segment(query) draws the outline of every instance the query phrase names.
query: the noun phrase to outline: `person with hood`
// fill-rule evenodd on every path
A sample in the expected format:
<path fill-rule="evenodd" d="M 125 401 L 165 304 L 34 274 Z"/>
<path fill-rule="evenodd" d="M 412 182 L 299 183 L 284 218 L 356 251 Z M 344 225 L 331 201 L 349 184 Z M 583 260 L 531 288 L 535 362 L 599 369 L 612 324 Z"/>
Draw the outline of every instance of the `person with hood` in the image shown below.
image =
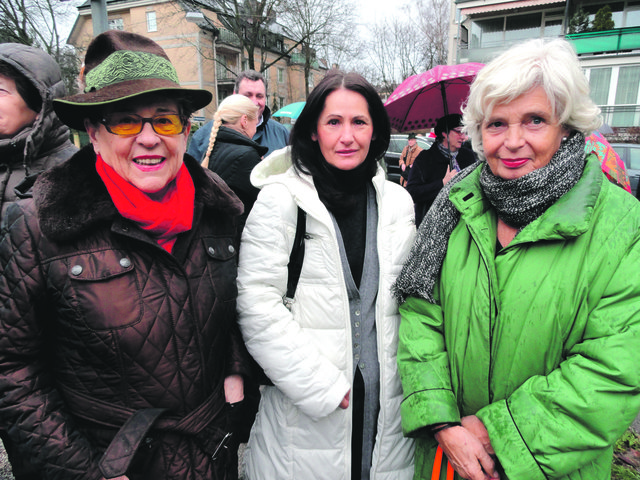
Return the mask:
<path fill-rule="evenodd" d="M 402 187 L 386 180 L 378 161 L 389 146 L 390 126 L 384 106 L 374 88 L 359 74 L 332 71 L 314 89 L 293 128 L 291 148 L 275 152 L 253 169 L 251 182 L 261 189 L 242 234 L 238 281 L 238 319 L 248 349 L 274 385 L 266 385 L 245 454 L 246 479 L 410 480 L 413 475 L 413 442 L 401 436 L 399 409 L 402 397 L 396 361 L 399 314 L 390 289 L 411 246 L 415 232 L 411 199 Z M 304 232 L 304 255 L 297 288 L 291 302 L 284 298 L 289 277 L 287 267 L 301 212 L 306 213 Z"/>
<path fill-rule="evenodd" d="M 450 114 L 439 119 L 434 130 L 436 140 L 429 149 L 421 151 L 416 158 L 410 170 L 406 187 L 413 199 L 415 205 L 416 225 L 419 226 L 424 216 L 431 206 L 441 189 L 461 170 L 472 164 L 476 161 L 472 151 L 461 146 L 466 138 L 462 131 L 462 116 L 458 114 Z"/>
<path fill-rule="evenodd" d="M 640 408 L 640 271 L 640 202 L 606 179 L 597 156 L 585 153 L 585 136 L 601 125 L 600 111 L 589 96 L 589 85 L 571 43 L 561 39 L 546 41 L 538 39 L 515 45 L 485 66 L 473 81 L 464 111 L 464 124 L 481 161 L 457 174 L 442 190 L 421 225 L 414 246 L 394 288 L 402 316 L 397 360 L 403 384 L 402 424 L 405 434 L 416 439 L 416 479 L 521 480 L 610 480 L 614 444 L 634 420 Z"/>
<path fill-rule="evenodd" d="M 11 204 L 3 220 L 0 241 L 0 421 L 20 454 L 28 458 L 43 479 L 52 480 L 228 480 L 238 477 L 238 464 L 234 441 L 234 415 L 243 405 L 243 379 L 248 373 L 248 359 L 236 321 L 237 221 L 243 210 L 240 200 L 219 177 L 185 154 L 192 113 L 212 101 L 210 91 L 181 87 L 176 72 L 165 51 L 148 37 L 111 29 L 93 39 L 85 53 L 84 92 L 53 101 L 59 118 L 73 128 L 87 131 L 91 143 L 65 162 L 40 174 L 27 198 Z"/>
<path fill-rule="evenodd" d="M 258 122 L 256 131 L 252 138 L 257 144 L 267 148 L 264 157 L 288 144 L 289 132 L 282 124 L 271 118 L 270 108 L 266 104 L 267 99 L 266 90 L 266 83 L 262 74 L 253 70 L 247 70 L 240 73 L 236 79 L 233 93 L 245 96 L 251 100 L 258 108 Z M 197 160 L 202 161 L 206 153 L 214 121 L 209 121 L 195 132 L 190 142 L 187 152 Z"/>
<path fill-rule="evenodd" d="M 58 119 L 53 110 L 52 99 L 64 96 L 66 92 L 59 66 L 47 53 L 35 47 L 12 43 L 2 43 L 0 47 L 0 213 L 3 217 L 9 204 L 17 199 L 15 189 L 26 177 L 33 176 L 69 158 L 78 149 L 69 141 L 70 129 Z"/>
<path fill-rule="evenodd" d="M 30 188 L 30 181 L 24 181 L 28 176 L 32 181 L 40 172 L 60 163 L 74 154 L 78 149 L 69 141 L 70 129 L 59 120 L 53 110 L 52 100 L 66 94 L 59 66 L 47 53 L 35 47 L 12 43 L 2 43 L 0 47 L 0 218 L 4 216 L 8 206 L 18 198 L 16 190 L 25 191 Z M 0 427 L 0 435 L 8 455 L 16 480 L 27 480 L 39 478 L 28 462 L 16 452 L 6 430 Z"/>

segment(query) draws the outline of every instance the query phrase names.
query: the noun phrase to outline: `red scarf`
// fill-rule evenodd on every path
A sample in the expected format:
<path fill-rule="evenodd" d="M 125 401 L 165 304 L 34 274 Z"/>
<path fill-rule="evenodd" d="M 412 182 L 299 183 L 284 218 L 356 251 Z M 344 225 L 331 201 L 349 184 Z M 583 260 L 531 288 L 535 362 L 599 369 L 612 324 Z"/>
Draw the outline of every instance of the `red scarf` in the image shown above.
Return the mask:
<path fill-rule="evenodd" d="M 111 166 L 104 162 L 100 155 L 97 154 L 96 169 L 107 189 L 115 206 L 122 216 L 135 222 L 155 237 L 159 245 L 170 253 L 176 240 L 178 234 L 191 229 L 193 221 L 195 194 L 195 187 L 186 166 L 182 164 L 174 181 L 171 181 L 162 199 L 158 201 L 152 199 L 142 191 L 122 178 Z"/>

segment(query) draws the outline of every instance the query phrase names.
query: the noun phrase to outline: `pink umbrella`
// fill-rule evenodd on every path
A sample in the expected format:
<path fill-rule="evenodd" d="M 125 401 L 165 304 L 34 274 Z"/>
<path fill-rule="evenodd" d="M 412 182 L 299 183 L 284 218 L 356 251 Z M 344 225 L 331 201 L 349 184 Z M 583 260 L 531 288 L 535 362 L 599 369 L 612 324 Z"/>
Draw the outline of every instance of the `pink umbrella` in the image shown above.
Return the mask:
<path fill-rule="evenodd" d="M 587 154 L 594 153 L 600 161 L 604 173 L 609 179 L 617 183 L 627 191 L 631 193 L 630 181 L 623 161 L 602 134 L 596 131 L 586 138 L 586 142 L 585 149 Z"/>
<path fill-rule="evenodd" d="M 411 76 L 396 88 L 384 105 L 390 118 L 392 128 L 400 132 L 424 129 L 434 127 L 438 119 L 450 113 L 461 113 L 461 106 L 468 96 L 470 85 L 478 72 L 484 65 L 480 63 L 466 63 L 457 65 L 445 65 L 437 66 L 427 72 Z"/>

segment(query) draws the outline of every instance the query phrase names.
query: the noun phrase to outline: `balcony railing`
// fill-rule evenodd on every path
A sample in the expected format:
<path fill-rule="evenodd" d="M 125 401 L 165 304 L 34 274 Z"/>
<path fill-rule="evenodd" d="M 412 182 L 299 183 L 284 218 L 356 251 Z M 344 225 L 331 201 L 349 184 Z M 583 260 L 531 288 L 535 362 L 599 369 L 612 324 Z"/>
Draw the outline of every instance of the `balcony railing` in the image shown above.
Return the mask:
<path fill-rule="evenodd" d="M 612 106 L 600 106 L 604 123 L 605 123 L 613 127 L 631 127 L 640 125 L 640 105 L 616 105 Z"/>
<path fill-rule="evenodd" d="M 627 51 L 629 50 L 640 49 L 640 27 L 629 27 L 605 31 L 574 34 L 567 35 L 566 37 L 574 46 L 578 54 L 586 54 Z"/>
<path fill-rule="evenodd" d="M 304 64 L 305 62 L 305 56 L 301 53 L 292 53 L 290 59 L 290 64 Z M 312 68 L 318 69 L 319 65 L 318 61 L 314 59 L 311 63 Z"/>
<path fill-rule="evenodd" d="M 222 43 L 239 47 L 242 45 L 238 37 L 232 32 L 228 30 L 223 28 L 219 28 L 219 32 L 217 40 L 217 43 Z"/>
<path fill-rule="evenodd" d="M 239 69 L 237 67 L 233 68 L 226 68 L 218 64 L 216 67 L 216 78 L 219 83 L 231 82 L 235 82 L 236 78 L 239 73 Z"/>
<path fill-rule="evenodd" d="M 518 39 L 516 40 L 506 40 L 494 42 L 487 46 L 481 47 L 474 47 L 467 44 L 460 44 L 458 48 L 458 63 L 473 62 L 486 63 L 488 62 L 502 53 L 512 46 L 523 41 L 523 39 Z M 557 36 L 546 36 L 543 38 L 547 39 L 558 38 Z"/>

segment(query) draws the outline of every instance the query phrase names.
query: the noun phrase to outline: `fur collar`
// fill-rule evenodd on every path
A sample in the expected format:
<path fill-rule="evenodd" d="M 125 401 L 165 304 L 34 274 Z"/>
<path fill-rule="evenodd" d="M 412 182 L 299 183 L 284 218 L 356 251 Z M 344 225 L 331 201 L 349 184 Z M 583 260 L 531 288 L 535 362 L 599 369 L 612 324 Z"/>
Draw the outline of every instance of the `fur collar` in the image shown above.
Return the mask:
<path fill-rule="evenodd" d="M 95 169 L 95 154 L 91 145 L 88 145 L 64 163 L 42 173 L 38 178 L 32 191 L 41 229 L 44 235 L 55 241 L 63 241 L 70 240 L 100 223 L 114 218 L 119 215 L 103 183 Z M 203 205 L 205 209 L 220 211 L 232 216 L 240 215 L 243 211 L 243 206 L 240 200 L 216 174 L 202 168 L 192 157 L 185 155 L 184 162 L 193 179 L 196 192 L 195 202 Z"/>

